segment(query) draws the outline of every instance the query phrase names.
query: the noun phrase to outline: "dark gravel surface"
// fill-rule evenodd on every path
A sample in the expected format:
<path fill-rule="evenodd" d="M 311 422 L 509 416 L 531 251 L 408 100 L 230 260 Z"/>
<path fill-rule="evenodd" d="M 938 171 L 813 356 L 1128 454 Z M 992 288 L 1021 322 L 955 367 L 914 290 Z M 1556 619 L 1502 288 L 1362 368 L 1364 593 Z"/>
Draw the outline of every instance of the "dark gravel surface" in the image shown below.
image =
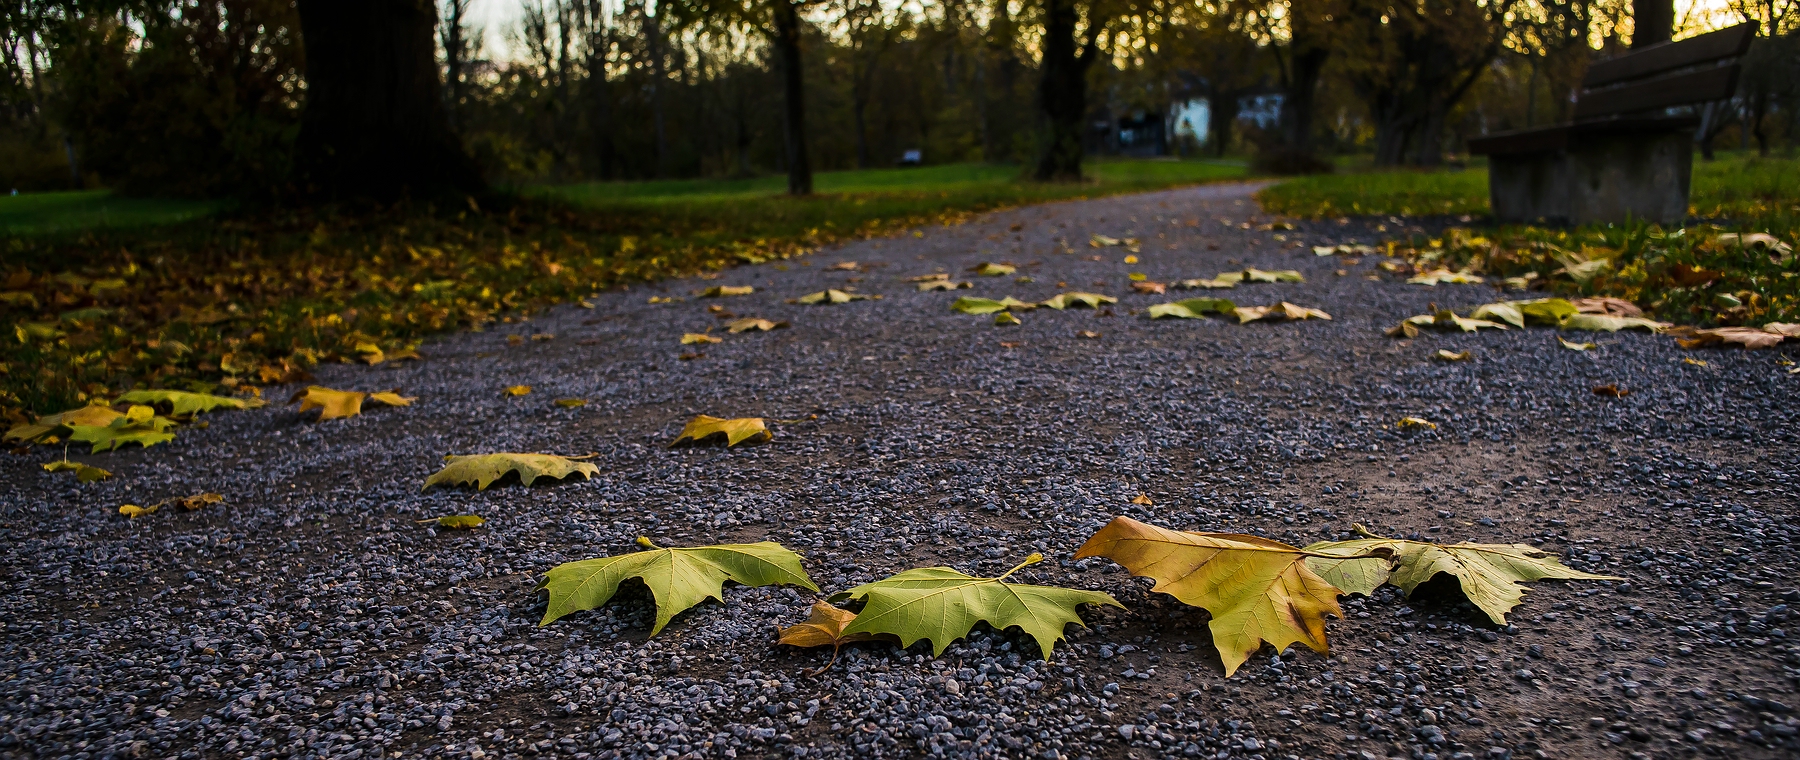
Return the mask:
<path fill-rule="evenodd" d="M 54 451 L 0 457 L 0 757 L 843 757 L 850 756 L 1387 758 L 1795 757 L 1800 651 L 1790 636 L 1796 592 L 1796 382 L 1772 351 L 1681 352 L 1667 337 L 1604 334 L 1598 352 L 1566 351 L 1543 329 L 1385 339 L 1380 330 L 1434 302 L 1465 307 L 1495 299 L 1487 286 L 1418 287 L 1303 246 L 1380 238 L 1379 219 L 1261 231 L 1249 186 L 1214 186 L 1001 212 L 962 226 L 846 245 L 805 259 L 595 296 L 592 310 L 571 307 L 425 346 L 425 362 L 320 368 L 320 383 L 347 389 L 404 388 L 418 404 L 320 424 L 285 406 L 214 415 L 167 446 L 77 457 L 118 474 L 93 486 L 38 469 Z M 1333 654 L 1263 652 L 1226 680 L 1200 611 L 1155 594 L 1107 560 L 1070 561 L 1085 536 L 1120 513 L 1172 528 L 1250 532 L 1298 544 L 1347 536 L 1355 521 L 1390 536 L 1528 543 L 1629 582 L 1537 582 L 1505 628 L 1492 626 L 1448 584 L 1345 600 L 1346 619 L 1329 623 Z M 642 589 L 542 629 L 534 582 L 555 563 L 630 551 L 639 534 L 669 546 L 774 539 L 800 552 L 826 592 L 923 564 L 991 574 L 1038 550 L 1051 559 L 1020 573 L 1026 580 L 1110 591 L 1131 610 L 1095 609 L 1046 664 L 1023 635 L 980 629 L 940 657 L 881 644 L 851 646 L 828 673 L 809 678 L 828 653 L 775 647 L 774 628 L 802 620 L 814 595 L 789 588 L 729 589 L 646 641 L 652 609 Z M 1226 294 L 1244 304 L 1297 303 L 1330 311 L 1335 320 L 1278 324 L 1146 319 L 1133 313 L 1167 298 L 1129 292 L 1127 271 L 1166 281 L 1246 266 L 1302 269 L 1307 283 L 1247 285 Z M 599 477 L 554 485 L 418 490 L 444 454 L 510 450 L 598 454 Z M 958 295 L 1049 297 L 1059 284 L 1121 296 L 1110 311 L 1026 312 L 1017 328 L 947 309 Z M 664 448 L 693 413 L 779 419 L 773 444 L 736 450 Z M 731 336 L 684 362 L 680 334 L 720 325 L 705 307 L 793 322 L 791 330 Z M 919 294 L 903 277 L 1009 260 L 1036 281 L 976 277 L 973 290 Z M 115 507 L 203 491 L 225 493 L 225 505 L 124 520 Z M 886 298 L 834 306 L 788 306 L 783 299 L 845 284 Z M 1142 237 L 1141 265 L 1085 245 L 1090 233 Z M 485 515 L 485 530 L 440 533 L 412 521 L 453 512 Z M 708 284 L 755 284 L 755 295 L 715 300 L 693 297 Z M 1436 431 L 1396 431 L 1407 414 L 1435 421 Z M 1474 351 L 1469 363 L 1434 361 L 1437 348 Z M 1589 390 L 1609 382 L 1631 390 L 1615 400 Z"/>

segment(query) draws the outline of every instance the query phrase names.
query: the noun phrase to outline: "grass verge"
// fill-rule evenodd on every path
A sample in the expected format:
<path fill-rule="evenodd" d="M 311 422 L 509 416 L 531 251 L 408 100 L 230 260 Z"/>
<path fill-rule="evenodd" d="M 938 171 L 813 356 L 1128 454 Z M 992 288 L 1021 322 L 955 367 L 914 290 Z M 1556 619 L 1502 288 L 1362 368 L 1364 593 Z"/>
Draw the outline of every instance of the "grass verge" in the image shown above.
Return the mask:
<path fill-rule="evenodd" d="M 919 225 L 954 223 L 973 213 L 1022 204 L 1148 190 L 1245 176 L 1243 167 L 1195 162 L 1120 162 L 1096 163 L 1090 183 L 1051 185 L 1021 182 L 1009 167 L 956 167 L 820 174 L 821 194 L 797 200 L 779 195 L 778 180 L 577 185 L 530 190 L 500 209 L 415 207 L 353 214 L 321 210 L 220 211 L 213 217 L 162 226 L 108 226 L 13 236 L 1 243 L 0 310 L 9 325 L 0 338 L 0 413 L 17 420 L 140 387 L 251 391 L 260 385 L 301 380 L 318 362 L 378 362 L 401 356 L 433 332 L 506 323 L 547 305 L 613 287 L 795 255 L 836 240 L 880 235 Z"/>
<path fill-rule="evenodd" d="M 1531 288 L 1572 295 L 1617 297 L 1632 301 L 1660 320 L 1687 324 L 1733 326 L 1800 321 L 1800 261 L 1792 252 L 1800 240 L 1800 160 L 1733 155 L 1695 165 L 1691 205 L 1695 217 L 1711 220 L 1671 230 L 1648 224 L 1583 226 L 1560 228 L 1525 225 L 1483 226 L 1473 230 L 1453 229 L 1443 236 L 1396 240 L 1391 250 L 1418 271 L 1445 268 L 1532 283 Z M 1268 212 L 1303 217 L 1453 215 L 1481 216 L 1488 213 L 1486 170 L 1365 172 L 1299 178 L 1266 189 L 1258 195 Z"/>

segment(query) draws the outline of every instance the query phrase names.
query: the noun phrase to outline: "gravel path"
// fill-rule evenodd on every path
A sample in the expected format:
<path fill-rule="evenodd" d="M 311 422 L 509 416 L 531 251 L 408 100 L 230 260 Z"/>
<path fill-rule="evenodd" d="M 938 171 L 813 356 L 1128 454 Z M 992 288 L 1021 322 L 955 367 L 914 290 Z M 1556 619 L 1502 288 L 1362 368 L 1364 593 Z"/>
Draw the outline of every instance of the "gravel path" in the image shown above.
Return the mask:
<path fill-rule="evenodd" d="M 1598 352 L 1563 350 L 1546 329 L 1386 339 L 1380 330 L 1434 302 L 1465 307 L 1495 299 L 1486 286 L 1415 287 L 1306 247 L 1380 237 L 1377 219 L 1264 231 L 1248 185 L 1219 185 L 999 212 L 965 225 L 846 245 L 800 260 L 598 295 L 591 302 L 427 345 L 422 363 L 320 369 L 320 384 L 367 390 L 402 387 L 418 404 L 319 424 L 284 406 L 215 415 L 166 446 L 78 457 L 118 474 L 93 486 L 38 469 L 51 450 L 0 458 L 0 757 L 833 757 L 848 756 L 1385 758 L 1794 757 L 1800 650 L 1787 631 L 1796 602 L 1796 383 L 1773 351 L 1682 353 L 1667 337 L 1604 334 Z M 1629 583 L 1536 583 L 1505 629 L 1490 625 L 1449 586 L 1345 600 L 1346 619 L 1329 623 L 1333 654 L 1263 652 L 1225 680 L 1200 611 L 1155 594 L 1107 560 L 1070 561 L 1085 536 L 1119 514 L 1174 528 L 1250 532 L 1298 544 L 1347 536 L 1354 522 L 1388 535 L 1537 544 L 1578 568 L 1625 576 Z M 814 595 L 789 588 L 729 589 L 646 641 L 652 609 L 641 589 L 542 629 L 534 581 L 555 563 L 629 551 L 640 534 L 669 546 L 774 539 L 804 554 L 809 572 L 827 592 L 924 564 L 992 574 L 1039 550 L 1051 559 L 1020 573 L 1028 581 L 1110 591 L 1131 610 L 1095 609 L 1046 664 L 1024 636 L 982 629 L 938 658 L 882 644 L 850 646 L 829 673 L 808 678 L 828 654 L 774 646 L 774 628 L 802 620 Z M 1129 270 L 1166 282 L 1245 266 L 1302 269 L 1307 283 L 1247 285 L 1225 294 L 1243 304 L 1295 303 L 1327 310 L 1334 320 L 1278 324 L 1146 319 L 1133 313 L 1167 298 L 1129 292 Z M 444 454 L 509 450 L 598 454 L 599 477 L 549 486 L 418 490 Z M 1050 297 L 1060 284 L 1121 297 L 1110 311 L 1026 312 L 1017 328 L 947 309 L 958 295 Z M 740 450 L 664 448 L 691 414 L 779 418 L 773 444 Z M 794 323 L 776 333 L 731 335 L 684 361 L 680 333 L 719 327 L 707 306 Z M 904 277 L 1010 260 L 1036 281 L 978 277 L 972 291 L 917 293 Z M 225 505 L 124 520 L 115 507 L 204 491 L 225 493 Z M 783 299 L 846 284 L 885 299 L 808 308 Z M 1084 244 L 1092 233 L 1143 238 L 1141 265 Z M 485 530 L 440 533 L 412 521 L 455 512 L 485 515 Z M 715 300 L 693 297 L 710 284 L 756 285 L 755 295 Z M 1436 422 L 1436 431 L 1398 432 L 1392 424 L 1410 414 Z M 1437 348 L 1474 351 L 1471 362 L 1435 362 Z M 1616 400 L 1589 391 L 1609 382 L 1631 391 Z"/>

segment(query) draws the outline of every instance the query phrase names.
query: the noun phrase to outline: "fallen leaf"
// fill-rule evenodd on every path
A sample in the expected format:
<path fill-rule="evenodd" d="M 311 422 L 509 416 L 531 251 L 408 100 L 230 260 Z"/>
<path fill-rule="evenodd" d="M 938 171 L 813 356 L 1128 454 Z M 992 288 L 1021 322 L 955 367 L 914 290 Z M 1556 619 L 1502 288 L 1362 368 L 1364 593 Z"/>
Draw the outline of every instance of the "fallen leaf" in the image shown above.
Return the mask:
<path fill-rule="evenodd" d="M 555 336 L 551 333 L 535 333 L 530 336 L 532 341 L 537 342 L 545 342 L 553 340 Z"/>
<path fill-rule="evenodd" d="M 697 414 L 684 427 L 676 439 L 669 445 L 673 447 L 681 444 L 696 445 L 722 437 L 727 447 L 735 446 L 741 443 L 763 443 L 772 439 L 772 435 L 765 425 L 763 418 L 742 418 L 726 419 Z"/>
<path fill-rule="evenodd" d="M 972 282 L 956 282 L 945 279 L 921 282 L 917 286 L 917 290 L 922 292 L 929 291 L 952 291 L 957 289 L 972 288 Z"/>
<path fill-rule="evenodd" d="M 1475 332 L 1483 328 L 1499 329 L 1503 330 L 1508 329 L 1505 325 L 1483 319 L 1461 317 L 1449 310 L 1438 310 L 1434 314 L 1420 315 L 1408 318 L 1402 323 L 1422 327 L 1426 326 L 1455 328 L 1465 332 Z M 1386 334 L 1391 337 L 1396 334 L 1391 328 Z"/>
<path fill-rule="evenodd" d="M 778 629 L 778 644 L 804 648 L 831 646 L 833 650 L 831 659 L 812 674 L 817 675 L 827 671 L 837 658 L 838 652 L 843 644 L 891 639 L 898 644 L 898 638 L 886 634 L 866 633 L 845 634 L 844 630 L 856 617 L 856 613 L 842 609 L 823 601 L 815 601 L 811 609 L 809 619 L 805 622 Z"/>
<path fill-rule="evenodd" d="M 1397 424 L 1398 427 L 1403 429 L 1417 427 L 1422 427 L 1437 430 L 1437 425 L 1427 420 L 1418 417 L 1408 416 L 1400 419 Z"/>
<path fill-rule="evenodd" d="M 1707 362 L 1703 360 L 1699 360 L 1691 357 L 1684 357 L 1682 361 L 1685 364 L 1702 367 L 1707 367 L 1709 366 Z"/>
<path fill-rule="evenodd" d="M 1615 384 L 1608 384 L 1592 387 L 1593 394 L 1618 398 L 1623 397 L 1629 394 L 1629 390 L 1620 387 Z"/>
<path fill-rule="evenodd" d="M 940 272 L 907 278 L 907 281 L 916 283 L 949 280 L 950 274 Z"/>
<path fill-rule="evenodd" d="M 126 444 L 135 443 L 145 448 L 172 440 L 175 435 L 167 431 L 175 426 L 174 421 L 155 415 L 152 407 L 141 405 L 133 405 L 121 416 L 102 426 L 68 425 L 68 441 L 91 443 L 93 453 L 117 449 Z"/>
<path fill-rule="evenodd" d="M 681 299 L 665 296 L 652 296 L 646 302 L 650 304 L 659 304 L 674 303 Z"/>
<path fill-rule="evenodd" d="M 549 571 L 539 589 L 548 593 L 548 604 L 540 627 L 575 612 L 597 608 L 611 599 L 622 581 L 637 577 L 650 589 L 657 608 L 657 617 L 650 635 L 655 636 L 678 614 L 709 598 L 722 601 L 723 583 L 728 580 L 746 586 L 792 585 L 819 592 L 802 567 L 800 556 L 774 542 L 704 546 L 688 548 L 660 548 L 642 536 L 637 542 L 650 550 L 561 564 Z"/>
<path fill-rule="evenodd" d="M 155 503 L 147 507 L 130 504 L 120 505 L 119 513 L 129 518 L 135 518 L 140 516 L 154 513 L 167 506 L 179 506 L 186 511 L 194 511 L 213 504 L 221 503 L 225 500 L 222 494 L 214 493 L 203 493 L 190 496 L 169 498 Z"/>
<path fill-rule="evenodd" d="M 1137 272 L 1132 272 L 1127 274 L 1127 279 L 1135 283 L 1136 282 L 1142 282 L 1147 280 L 1147 276 L 1145 273 Z"/>
<path fill-rule="evenodd" d="M 119 513 L 131 519 L 154 512 L 156 508 L 148 508 L 132 504 L 125 504 L 118 508 Z"/>
<path fill-rule="evenodd" d="M 72 426 L 105 426 L 124 415 L 104 404 L 96 403 L 88 406 L 41 417 L 35 422 L 13 426 L 5 433 L 4 440 L 28 443 L 38 442 L 60 432 L 66 435 L 66 429 Z"/>
<path fill-rule="evenodd" d="M 514 397 L 524 396 L 532 393 L 532 386 L 528 385 L 516 385 L 506 387 L 503 392 L 505 396 Z"/>
<path fill-rule="evenodd" d="M 1407 339 L 1416 338 L 1419 333 L 1419 329 L 1413 321 L 1407 320 L 1400 323 L 1394 327 L 1383 332 L 1388 337 L 1403 338 Z"/>
<path fill-rule="evenodd" d="M 802 296 L 795 299 L 795 303 L 805 305 L 840 304 L 858 300 L 872 300 L 872 296 L 850 293 L 836 289 L 827 290 Z"/>
<path fill-rule="evenodd" d="M 390 406 L 407 406 L 415 399 L 401 396 L 393 392 L 367 393 L 355 391 L 340 391 L 317 386 L 311 386 L 291 396 L 290 402 L 297 401 L 301 403 L 300 413 L 315 409 L 321 409 L 319 421 L 359 415 L 364 400 L 372 400 Z"/>
<path fill-rule="evenodd" d="M 1120 239 L 1098 234 L 1093 234 L 1090 238 L 1090 247 L 1098 248 L 1100 247 L 1119 246 L 1125 244 Z"/>
<path fill-rule="evenodd" d="M 1507 625 L 1505 615 L 1520 603 L 1525 592 L 1520 583 L 1544 579 L 1623 580 L 1616 577 L 1590 574 L 1565 567 L 1554 556 L 1528 545 L 1479 544 L 1463 543 L 1444 545 L 1376 536 L 1357 524 L 1355 530 L 1366 537 L 1352 540 L 1316 543 L 1305 548 L 1307 552 L 1348 558 L 1309 557 L 1305 562 L 1320 576 L 1346 593 L 1368 595 L 1384 583 L 1394 585 L 1409 594 L 1440 572 L 1456 577 L 1469 601 L 1486 613 L 1496 625 Z M 1350 558 L 1373 553 L 1387 553 L 1389 558 Z"/>
<path fill-rule="evenodd" d="M 1800 338 L 1800 323 L 1772 323 L 1764 324 L 1763 331 L 1791 338 Z"/>
<path fill-rule="evenodd" d="M 1266 641 L 1279 651 L 1296 642 L 1328 655 L 1324 615 L 1343 616 L 1337 601 L 1339 591 L 1307 567 L 1305 551 L 1279 542 L 1247 535 L 1174 531 L 1142 523 L 1126 517 L 1116 517 L 1083 544 L 1074 557 L 1105 557 L 1125 567 L 1133 575 L 1155 579 L 1152 591 L 1169 594 L 1187 605 L 1204 608 L 1212 615 L 1209 625 L 1228 678 Z"/>
<path fill-rule="evenodd" d="M 1242 324 L 1254 321 L 1273 318 L 1296 320 L 1302 320 L 1315 318 L 1330 321 L 1332 317 L 1321 310 L 1298 306 L 1284 301 L 1274 306 L 1246 307 L 1236 307 L 1233 312 Z"/>
<path fill-rule="evenodd" d="M 681 337 L 681 345 L 706 344 L 714 344 L 722 342 L 722 338 L 702 333 L 686 333 Z"/>
<path fill-rule="evenodd" d="M 1102 336 L 1099 332 L 1086 330 L 1077 331 L 1076 335 L 1078 338 L 1089 339 L 1096 339 Z"/>
<path fill-rule="evenodd" d="M 1452 352 L 1446 349 L 1439 349 L 1436 353 L 1436 357 L 1442 360 L 1454 362 L 1466 361 L 1472 358 L 1472 351 L 1466 350 L 1459 352 Z"/>
<path fill-rule="evenodd" d="M 858 267 L 857 262 L 853 261 L 840 261 L 826 268 L 827 271 L 856 271 Z"/>
<path fill-rule="evenodd" d="M 975 297 L 960 297 L 949 307 L 954 311 L 975 315 L 987 314 L 1014 309 L 1024 310 L 1035 309 L 1035 305 L 1008 296 L 1000 300 Z"/>
<path fill-rule="evenodd" d="M 944 566 L 912 569 L 832 595 L 831 600 L 861 600 L 866 603 L 843 633 L 891 634 L 899 638 L 903 648 L 923 639 L 931 641 L 934 655 L 940 655 L 953 642 L 966 636 L 976 623 L 985 621 L 997 631 L 1017 626 L 1037 642 L 1046 661 L 1069 623 L 1082 624 L 1076 608 L 1082 604 L 1122 606 L 1107 593 L 1005 582 L 1007 578 L 1020 569 L 1042 560 L 1042 554 L 1032 553 L 1025 561 L 997 578 L 977 578 Z"/>
<path fill-rule="evenodd" d="M 79 483 L 89 483 L 111 478 L 113 474 L 106 470 L 81 463 L 64 460 L 42 464 L 42 468 L 48 472 L 73 471 Z"/>
<path fill-rule="evenodd" d="M 1133 505 L 1148 506 L 1155 504 L 1153 501 L 1148 495 L 1143 493 L 1140 493 L 1130 501 Z"/>
<path fill-rule="evenodd" d="M 1752 327 L 1727 327 L 1700 329 L 1684 326 L 1668 329 L 1668 333 L 1676 337 L 1678 343 L 1681 347 L 1691 349 L 1714 344 L 1737 344 L 1749 349 L 1757 349 L 1770 348 L 1783 342 L 1786 338 L 1782 334 Z"/>
<path fill-rule="evenodd" d="M 1582 342 L 1578 343 L 1565 340 L 1561 336 L 1557 336 L 1558 343 L 1564 348 L 1577 351 L 1586 351 L 1599 348 L 1598 344 L 1590 342 Z"/>
<path fill-rule="evenodd" d="M 706 357 L 704 353 L 696 352 L 685 352 L 678 355 L 678 360 L 683 361 L 690 361 Z"/>
<path fill-rule="evenodd" d="M 578 398 L 564 398 L 553 401 L 557 406 L 565 408 L 575 408 L 585 406 L 589 403 L 587 400 Z"/>
<path fill-rule="evenodd" d="M 727 331 L 734 334 L 750 331 L 770 331 L 791 326 L 788 321 L 774 321 L 758 318 L 747 318 L 728 323 L 726 327 Z"/>
<path fill-rule="evenodd" d="M 1072 291 L 1059 294 L 1040 303 L 1039 305 L 1058 310 L 1063 310 L 1072 306 L 1081 305 L 1091 308 L 1098 308 L 1104 304 L 1117 304 L 1117 298 L 1094 293 Z"/>
<path fill-rule="evenodd" d="M 1611 297 L 1586 297 L 1575 299 L 1569 303 L 1580 313 L 1585 313 L 1627 317 L 1642 317 L 1644 312 L 1632 302 L 1622 299 Z"/>
<path fill-rule="evenodd" d="M 1293 282 L 1304 282 L 1303 274 L 1296 270 L 1278 270 L 1268 271 L 1252 268 L 1248 268 L 1239 273 L 1221 273 L 1216 279 L 1226 279 L 1229 274 L 1240 274 L 1242 282 L 1259 282 L 1270 283 Z"/>
<path fill-rule="evenodd" d="M 984 276 L 1001 276 L 1011 274 L 1016 271 L 1016 267 L 1012 265 L 986 262 L 974 266 L 966 270 Z"/>
<path fill-rule="evenodd" d="M 719 297 L 736 296 L 752 294 L 755 290 L 753 286 L 714 286 L 704 290 L 701 295 L 704 297 Z"/>
<path fill-rule="evenodd" d="M 560 480 L 577 473 L 588 479 L 599 472 L 599 468 L 592 464 L 554 455 L 515 453 L 445 456 L 445 467 L 427 478 L 421 490 L 437 485 L 477 484 L 478 490 L 483 490 L 509 473 L 517 473 L 521 484 L 528 486 L 541 477 Z"/>
<path fill-rule="evenodd" d="M 1671 324 L 1637 317 L 1618 317 L 1596 314 L 1577 313 L 1568 316 L 1562 323 L 1563 330 L 1579 330 L 1615 332 L 1622 329 L 1640 328 L 1655 332 L 1659 332 L 1671 326 Z"/>
<path fill-rule="evenodd" d="M 1440 283 L 1455 284 L 1475 284 L 1485 282 L 1484 278 L 1473 274 L 1466 270 L 1455 272 L 1442 268 L 1422 273 L 1407 279 L 1408 284 L 1419 284 L 1434 287 Z"/>
<path fill-rule="evenodd" d="M 1180 289 L 1228 289 L 1237 287 L 1240 281 L 1239 279 L 1186 279 L 1177 282 L 1175 286 Z"/>
<path fill-rule="evenodd" d="M 1166 284 L 1158 282 L 1134 282 L 1131 286 L 1134 290 L 1140 293 L 1151 294 L 1164 294 L 1166 291 Z"/>
<path fill-rule="evenodd" d="M 994 318 L 994 324 L 997 326 L 1009 326 L 1022 324 L 1020 320 L 1009 311 L 1003 311 L 996 314 Z"/>
<path fill-rule="evenodd" d="M 169 390 L 136 390 L 125 393 L 116 400 L 120 403 L 139 404 L 166 407 L 171 417 L 186 417 L 219 409 L 230 409 L 241 410 L 264 406 L 266 402 L 259 398 L 239 399 L 208 394 Z"/>
<path fill-rule="evenodd" d="M 1201 318 L 1210 313 L 1231 314 L 1236 308 L 1235 304 L 1227 299 L 1209 298 L 1195 298 L 1150 306 L 1147 312 L 1150 319 L 1167 318 Z"/>
<path fill-rule="evenodd" d="M 421 524 L 426 523 L 432 523 L 439 527 L 450 529 L 466 530 L 480 527 L 485 524 L 485 519 L 475 515 L 448 515 L 414 522 Z"/>
<path fill-rule="evenodd" d="M 1017 348 L 1023 345 L 1023 342 L 1013 341 L 1001 341 L 1000 344 L 1003 348 Z"/>

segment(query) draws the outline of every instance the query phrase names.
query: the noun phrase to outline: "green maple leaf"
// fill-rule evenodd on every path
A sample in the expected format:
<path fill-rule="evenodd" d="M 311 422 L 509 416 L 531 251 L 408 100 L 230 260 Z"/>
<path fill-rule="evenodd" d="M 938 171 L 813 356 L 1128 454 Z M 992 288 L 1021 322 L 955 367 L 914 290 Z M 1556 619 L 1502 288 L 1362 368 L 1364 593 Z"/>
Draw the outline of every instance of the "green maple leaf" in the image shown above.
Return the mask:
<path fill-rule="evenodd" d="M 1006 578 L 1019 569 L 1042 560 L 1042 554 L 1034 554 L 999 578 L 975 578 L 945 566 L 911 569 L 879 581 L 864 584 L 832 596 L 832 600 L 865 599 L 865 606 L 843 633 L 891 634 L 900 638 L 903 648 L 923 639 L 931 640 L 935 655 L 941 655 L 949 644 L 966 636 L 977 622 L 984 621 L 999 631 L 1015 625 L 1036 640 L 1047 661 L 1068 623 L 1082 624 L 1076 608 L 1081 604 L 1104 604 L 1125 608 L 1107 593 L 1005 582 Z"/>
<path fill-rule="evenodd" d="M 572 613 L 597 608 L 611 599 L 624 579 L 638 578 L 650 589 L 657 607 L 657 618 L 651 636 L 661 631 L 674 616 L 709 598 L 722 601 L 723 583 L 728 580 L 745 586 L 794 585 L 816 592 L 820 591 L 803 569 L 799 555 L 774 542 L 704 546 L 688 548 L 661 548 L 641 536 L 637 542 L 651 551 L 564 563 L 550 570 L 539 588 L 548 592 L 549 601 L 540 627 Z"/>
<path fill-rule="evenodd" d="M 165 405 L 169 407 L 171 416 L 182 417 L 213 411 L 222 408 L 239 410 L 265 406 L 263 399 L 238 399 L 207 394 L 170 390 L 134 390 L 126 393 L 119 398 L 119 402 L 154 406 Z"/>
<path fill-rule="evenodd" d="M 1030 304 L 1008 296 L 1000 300 L 976 297 L 960 297 L 951 305 L 951 309 L 963 313 L 977 315 L 992 313 L 1014 309 L 1027 310 L 1034 308 L 1035 304 Z"/>
<path fill-rule="evenodd" d="M 1236 304 L 1228 299 L 1210 298 L 1192 298 L 1168 303 L 1152 305 L 1148 310 L 1148 316 L 1152 319 L 1169 317 L 1184 318 L 1201 318 L 1210 313 L 1230 314 L 1236 310 Z"/>
<path fill-rule="evenodd" d="M 421 490 L 427 489 L 434 485 L 475 483 L 481 491 L 510 472 L 516 472 L 522 484 L 529 486 L 538 478 L 549 478 L 559 480 L 578 473 L 587 478 L 599 472 L 598 466 L 555 455 L 511 453 L 496 453 L 491 454 L 445 457 L 446 465 L 426 480 Z"/>
<path fill-rule="evenodd" d="M 1306 559 L 1308 567 L 1343 592 L 1368 595 L 1385 582 L 1410 593 L 1440 572 L 1456 576 L 1466 597 L 1499 625 L 1506 625 L 1505 615 L 1522 601 L 1525 591 L 1520 583 L 1544 579 L 1621 580 L 1615 577 L 1591 574 L 1567 568 L 1553 556 L 1528 545 L 1462 543 L 1445 545 L 1376 536 L 1360 525 L 1354 527 L 1364 538 L 1345 541 L 1321 542 L 1304 548 L 1308 553 L 1332 555 L 1364 555 L 1391 551 L 1393 560 L 1371 558 L 1338 560 L 1313 556 Z"/>
<path fill-rule="evenodd" d="M 1085 292 L 1065 292 L 1044 301 L 1038 305 L 1050 308 L 1060 310 L 1079 305 L 1097 309 L 1104 304 L 1117 304 L 1117 298 L 1100 294 Z"/>

